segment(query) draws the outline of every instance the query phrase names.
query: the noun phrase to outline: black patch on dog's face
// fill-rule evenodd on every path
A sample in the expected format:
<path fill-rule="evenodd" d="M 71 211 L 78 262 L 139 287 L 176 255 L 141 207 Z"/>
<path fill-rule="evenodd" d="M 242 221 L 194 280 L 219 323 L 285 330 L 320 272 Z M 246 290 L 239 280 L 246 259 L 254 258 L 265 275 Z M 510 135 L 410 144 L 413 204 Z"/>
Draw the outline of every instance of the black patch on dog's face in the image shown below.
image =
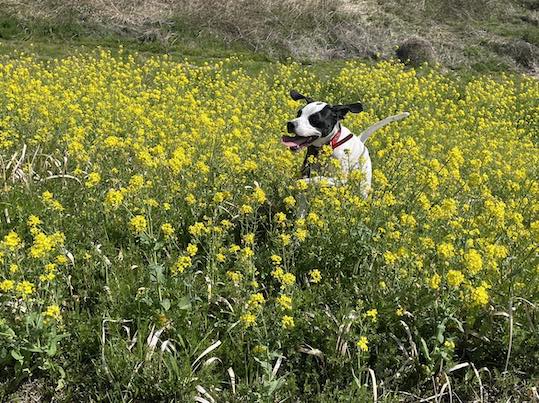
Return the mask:
<path fill-rule="evenodd" d="M 281 143 L 293 151 L 298 151 L 303 148 L 311 146 L 320 147 L 328 142 L 328 138 L 337 126 L 339 122 L 350 112 L 357 113 L 363 110 L 361 103 L 346 104 L 340 105 L 330 105 L 324 102 L 316 102 L 292 89 L 290 93 L 291 98 L 295 100 L 304 100 L 308 103 L 297 112 L 296 118 L 291 120 L 286 123 L 286 131 L 294 135 L 288 135 L 282 136 Z"/>
<path fill-rule="evenodd" d="M 314 128 L 318 129 L 321 133 L 321 137 L 325 137 L 329 135 L 337 123 L 338 119 L 337 115 L 329 105 L 324 107 L 324 108 L 308 117 L 309 122 Z"/>

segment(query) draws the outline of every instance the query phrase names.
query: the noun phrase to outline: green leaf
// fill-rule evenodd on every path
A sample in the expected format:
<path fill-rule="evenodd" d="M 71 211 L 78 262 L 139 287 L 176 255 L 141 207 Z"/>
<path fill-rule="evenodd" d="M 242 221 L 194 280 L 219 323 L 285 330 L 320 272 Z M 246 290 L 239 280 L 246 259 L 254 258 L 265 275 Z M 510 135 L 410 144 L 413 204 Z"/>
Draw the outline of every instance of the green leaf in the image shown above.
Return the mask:
<path fill-rule="evenodd" d="M 421 350 L 428 361 L 431 361 L 431 359 L 427 345 L 424 339 L 422 337 L 420 341 L 420 346 Z"/>
<path fill-rule="evenodd" d="M 145 245 L 149 245 L 151 241 L 151 238 L 146 234 L 141 234 L 139 238 L 140 238 L 141 243 Z"/>
<path fill-rule="evenodd" d="M 274 380 L 269 382 L 268 385 L 268 392 L 267 392 L 270 396 L 274 393 L 276 389 L 280 387 L 282 383 L 282 380 L 280 379 L 276 380 Z"/>
<path fill-rule="evenodd" d="M 163 283 L 165 279 L 164 274 L 164 268 L 162 265 L 153 263 L 149 265 L 150 274 L 150 278 L 152 282 L 156 282 L 160 284 L 162 284 Z"/>
<path fill-rule="evenodd" d="M 156 251 L 162 250 L 165 244 L 165 243 L 161 241 L 162 242 L 156 242 L 154 246 L 153 250 Z"/>
<path fill-rule="evenodd" d="M 445 325 L 441 324 L 440 323 L 437 327 L 437 331 L 436 338 L 437 340 L 441 345 L 444 341 L 444 333 L 446 329 Z"/>
<path fill-rule="evenodd" d="M 52 342 L 47 350 L 47 355 L 51 357 L 55 355 L 57 351 L 57 344 L 56 342 Z"/>
<path fill-rule="evenodd" d="M 11 339 L 15 338 L 16 334 L 14 330 L 8 327 L 9 328 L 4 329 L 4 331 L 2 332 L 0 332 L 0 337 L 5 337 L 3 338 Z"/>
<path fill-rule="evenodd" d="M 161 301 L 161 305 L 164 310 L 167 311 L 170 309 L 171 303 L 169 299 L 163 299 L 165 300 Z"/>
<path fill-rule="evenodd" d="M 256 361 L 260 364 L 267 374 L 269 374 L 272 372 L 272 368 L 270 363 L 266 361 L 263 361 L 255 357 L 254 356 L 255 361 Z"/>
<path fill-rule="evenodd" d="M 451 317 L 450 320 L 451 320 L 456 324 L 458 329 L 463 333 L 464 333 L 464 330 L 463 323 L 459 320 L 457 318 Z"/>
<path fill-rule="evenodd" d="M 61 377 L 58 381 L 57 385 L 55 389 L 55 391 L 59 391 L 65 388 L 66 384 L 65 380 L 62 378 Z"/>
<path fill-rule="evenodd" d="M 186 296 L 184 297 L 182 297 L 178 302 L 178 308 L 182 310 L 190 310 L 192 306 L 190 301 L 188 297 Z"/>
<path fill-rule="evenodd" d="M 22 356 L 18 350 L 11 350 L 11 356 L 17 361 L 22 364 L 23 364 L 24 360 L 24 356 Z"/>
<path fill-rule="evenodd" d="M 33 345 L 30 347 L 25 349 L 28 351 L 37 353 L 41 353 L 46 351 L 45 347 L 43 347 L 39 345 Z"/>

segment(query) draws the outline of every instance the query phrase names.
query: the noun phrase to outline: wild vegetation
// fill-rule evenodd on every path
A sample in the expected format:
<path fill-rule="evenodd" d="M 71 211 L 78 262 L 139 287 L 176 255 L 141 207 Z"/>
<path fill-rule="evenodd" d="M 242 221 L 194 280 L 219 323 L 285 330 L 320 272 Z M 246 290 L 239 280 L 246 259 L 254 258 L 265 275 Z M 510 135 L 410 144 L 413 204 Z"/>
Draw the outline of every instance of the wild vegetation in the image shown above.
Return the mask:
<path fill-rule="evenodd" d="M 449 68 L 471 68 L 478 71 L 524 70 L 536 73 L 539 63 L 539 22 L 537 2 L 530 0 L 393 0 L 389 1 L 365 0 L 226 0 L 221 1 L 195 0 L 100 1 L 90 0 L 71 2 L 52 0 L 0 0 L 0 38 L 39 41 L 44 37 L 58 41 L 110 44 L 127 41 L 146 48 L 208 56 L 229 51 L 256 52 L 272 59 L 291 57 L 303 61 L 344 59 L 358 57 L 374 60 L 386 60 L 393 57 L 398 48 L 410 49 L 409 42 L 423 44 L 404 54 L 403 60 L 421 58 L 421 62 L 438 62 Z M 426 51 L 429 58 L 423 60 Z"/>
<path fill-rule="evenodd" d="M 506 74 L 460 76 L 425 67 L 410 70 L 395 62 L 368 64 L 352 60 L 333 72 L 293 63 L 270 63 L 251 72 L 235 57 L 214 62 L 176 61 L 166 55 L 146 57 L 120 50 L 117 55 L 103 50 L 46 61 L 20 54 L 0 63 L 0 347 L 0 394 L 5 401 L 36 393 L 42 400 L 181 401 L 416 401 L 423 397 L 435 401 L 500 401 L 537 399 L 539 348 L 538 330 L 539 148 L 539 83 L 532 77 Z M 287 96 L 290 88 L 331 103 L 362 101 L 366 112 L 346 118 L 345 125 L 356 133 L 388 115 L 407 110 L 411 117 L 378 131 L 368 142 L 374 164 L 373 191 L 367 200 L 359 196 L 360 177 L 352 174 L 346 186 L 308 185 L 297 181 L 302 156 L 288 152 L 278 143 L 285 123 L 301 105 Z M 334 163 L 323 155 L 321 175 Z M 305 217 L 298 214 L 299 203 L 309 206 Z"/>

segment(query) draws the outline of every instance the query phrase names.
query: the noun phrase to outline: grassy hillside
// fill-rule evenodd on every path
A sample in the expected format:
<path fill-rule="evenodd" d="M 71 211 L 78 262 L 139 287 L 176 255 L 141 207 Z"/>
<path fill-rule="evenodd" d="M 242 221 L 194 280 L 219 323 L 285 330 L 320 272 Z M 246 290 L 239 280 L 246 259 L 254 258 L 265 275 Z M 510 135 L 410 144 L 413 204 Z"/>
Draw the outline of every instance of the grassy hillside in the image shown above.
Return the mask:
<path fill-rule="evenodd" d="M 419 41 L 428 50 L 429 58 L 451 68 L 473 68 L 477 70 L 493 70 L 516 69 L 534 72 L 537 68 L 539 39 L 537 2 L 529 0 L 480 0 L 476 1 L 422 0 L 403 1 L 347 0 L 271 0 L 263 2 L 252 0 L 227 0 L 220 2 L 205 0 L 167 0 L 98 2 L 94 0 L 70 2 L 48 0 L 32 1 L 0 0 L 0 38 L 23 41 L 59 40 L 78 43 L 99 42 L 113 45 L 119 42 L 131 44 L 155 51 L 176 51 L 189 54 L 213 55 L 234 52 L 256 52 L 271 58 L 291 57 L 309 61 L 358 57 L 376 60 L 394 57 L 396 49 L 410 39 Z"/>

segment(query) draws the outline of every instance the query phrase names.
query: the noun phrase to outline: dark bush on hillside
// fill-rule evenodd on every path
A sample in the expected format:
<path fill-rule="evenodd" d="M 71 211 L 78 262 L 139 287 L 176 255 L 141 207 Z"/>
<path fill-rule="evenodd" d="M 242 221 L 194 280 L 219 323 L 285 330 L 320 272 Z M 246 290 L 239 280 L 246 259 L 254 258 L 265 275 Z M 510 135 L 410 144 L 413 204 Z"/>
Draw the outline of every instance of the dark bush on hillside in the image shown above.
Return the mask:
<path fill-rule="evenodd" d="M 404 63 L 414 66 L 418 66 L 424 63 L 433 64 L 436 60 L 434 49 L 430 42 L 421 38 L 414 37 L 414 38 L 409 39 L 403 43 L 397 48 L 396 53 L 397 57 Z"/>
<path fill-rule="evenodd" d="M 495 51 L 500 54 L 508 56 L 512 58 L 519 65 L 526 68 L 533 68 L 539 64 L 539 48 L 523 40 L 513 40 L 501 43 L 497 43 L 493 46 Z"/>

